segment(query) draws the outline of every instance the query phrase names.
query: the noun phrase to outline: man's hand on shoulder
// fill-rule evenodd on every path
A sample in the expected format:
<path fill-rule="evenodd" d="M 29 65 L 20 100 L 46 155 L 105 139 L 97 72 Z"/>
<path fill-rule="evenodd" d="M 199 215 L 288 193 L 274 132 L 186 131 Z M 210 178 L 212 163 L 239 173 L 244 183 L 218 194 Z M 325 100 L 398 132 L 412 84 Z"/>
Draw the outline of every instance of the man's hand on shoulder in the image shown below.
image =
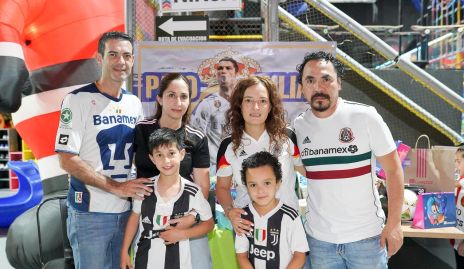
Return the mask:
<path fill-rule="evenodd" d="M 153 191 L 153 187 L 146 185 L 152 183 L 151 179 L 143 178 L 139 178 L 137 179 L 131 180 L 123 182 L 119 182 L 111 180 L 107 181 L 112 183 L 109 184 L 111 185 L 110 190 L 112 193 L 120 197 L 131 197 L 139 200 L 143 200 L 145 196 L 149 196 Z"/>
<path fill-rule="evenodd" d="M 388 256 L 389 257 L 390 257 L 396 254 L 401 247 L 403 243 L 403 233 L 401 228 L 401 224 L 400 222 L 396 223 L 388 223 L 388 220 L 387 223 L 382 232 L 381 237 L 380 244 L 381 242 L 381 247 L 383 247 L 387 246 Z"/>

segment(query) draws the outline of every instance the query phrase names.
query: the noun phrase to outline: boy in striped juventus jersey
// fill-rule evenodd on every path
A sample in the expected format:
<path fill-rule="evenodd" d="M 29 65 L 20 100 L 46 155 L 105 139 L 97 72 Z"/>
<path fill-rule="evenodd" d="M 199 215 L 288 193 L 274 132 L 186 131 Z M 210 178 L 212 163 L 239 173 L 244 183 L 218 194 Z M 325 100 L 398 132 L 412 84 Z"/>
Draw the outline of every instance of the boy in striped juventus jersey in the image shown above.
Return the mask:
<path fill-rule="evenodd" d="M 126 228 L 121 255 L 121 268 L 133 268 L 128 252 L 129 248 L 138 228 L 140 230 L 135 258 L 135 268 L 140 269 L 153 268 L 176 269 L 192 269 L 189 238 L 199 237 L 206 234 L 213 229 L 214 224 L 210 207 L 197 185 L 181 177 L 179 173 L 180 163 L 185 154 L 182 143 L 176 135 L 175 131 L 167 128 L 160 128 L 150 135 L 149 142 L 150 158 L 160 172 L 159 176 L 152 178 L 154 191 L 142 201 L 135 201 Z M 184 216 L 188 214 L 195 214 L 200 223 L 192 227 L 182 228 L 169 224 L 169 220 Z"/>
<path fill-rule="evenodd" d="M 277 158 L 268 152 L 263 151 L 254 154 L 243 161 L 241 174 L 243 182 L 247 189 L 252 202 L 244 208 L 246 214 L 243 218 L 253 223 L 253 231 L 248 234 L 240 236 L 236 235 L 235 247 L 240 268 L 245 269 L 255 268 L 256 269 L 302 268 L 305 262 L 306 254 L 309 250 L 301 220 L 296 210 L 276 199 L 275 195 L 281 183 L 282 176 L 282 172 L 280 164 Z"/>

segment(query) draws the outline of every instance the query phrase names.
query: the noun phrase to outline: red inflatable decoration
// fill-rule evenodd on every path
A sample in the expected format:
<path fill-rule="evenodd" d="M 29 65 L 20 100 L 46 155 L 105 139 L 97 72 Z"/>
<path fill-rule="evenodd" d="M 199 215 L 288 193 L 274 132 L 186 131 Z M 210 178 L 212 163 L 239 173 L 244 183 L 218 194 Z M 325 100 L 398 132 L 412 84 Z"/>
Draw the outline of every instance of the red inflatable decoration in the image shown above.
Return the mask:
<path fill-rule="evenodd" d="M 82 85 L 96 80 L 99 76 L 98 67 L 94 58 L 97 47 L 98 38 L 104 32 L 112 30 L 124 31 L 124 0 L 94 0 L 78 1 L 56 0 L 0 0 L 0 111 L 7 112 L 14 112 L 13 121 L 18 132 L 32 150 L 38 161 L 42 181 L 65 173 L 60 169 L 54 149 L 54 142 L 59 119 L 59 112 L 62 99 L 64 95 Z"/>

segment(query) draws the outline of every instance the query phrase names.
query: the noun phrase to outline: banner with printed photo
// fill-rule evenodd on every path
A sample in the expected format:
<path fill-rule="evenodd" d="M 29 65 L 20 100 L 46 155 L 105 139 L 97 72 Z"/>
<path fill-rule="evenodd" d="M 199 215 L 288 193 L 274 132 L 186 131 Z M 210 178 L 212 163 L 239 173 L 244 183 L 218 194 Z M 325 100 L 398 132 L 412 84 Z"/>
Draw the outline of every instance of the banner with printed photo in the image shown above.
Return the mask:
<path fill-rule="evenodd" d="M 253 74 L 268 76 L 276 83 L 282 98 L 287 115 L 287 120 L 290 124 L 296 116 L 308 107 L 303 96 L 297 80 L 298 75 L 296 68 L 301 62 L 305 55 L 311 52 L 322 50 L 335 53 L 336 42 L 182 42 L 171 43 L 148 41 L 136 44 L 133 83 L 133 93 L 141 99 L 146 117 L 150 117 L 154 115 L 156 107 L 155 102 L 159 83 L 163 75 L 170 72 L 179 72 L 186 76 L 191 83 L 192 91 L 192 111 L 195 112 L 195 108 L 200 101 L 207 96 L 218 91 L 218 82 L 216 78 L 216 69 L 218 61 L 225 57 L 231 57 L 237 61 L 239 66 L 239 77 L 243 78 Z"/>

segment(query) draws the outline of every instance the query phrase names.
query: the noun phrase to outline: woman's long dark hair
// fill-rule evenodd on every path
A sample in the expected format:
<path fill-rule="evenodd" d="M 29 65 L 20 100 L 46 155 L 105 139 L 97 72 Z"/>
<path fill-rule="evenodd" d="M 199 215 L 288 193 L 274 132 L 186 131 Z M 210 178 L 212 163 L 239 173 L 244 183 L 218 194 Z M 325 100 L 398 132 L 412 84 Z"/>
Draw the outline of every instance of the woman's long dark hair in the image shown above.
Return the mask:
<path fill-rule="evenodd" d="M 244 131 L 245 123 L 241 110 L 244 93 L 250 87 L 255 85 L 262 84 L 267 90 L 271 109 L 265 122 L 266 130 L 270 137 L 272 152 L 280 152 L 282 146 L 287 140 L 286 122 L 285 122 L 283 105 L 276 86 L 272 80 L 266 77 L 260 76 L 252 76 L 243 79 L 238 82 L 230 99 L 230 107 L 226 114 L 227 116 L 225 129 L 226 133 L 231 135 L 233 146 L 233 150 L 235 154 L 240 147 L 242 136 Z"/>
<path fill-rule="evenodd" d="M 185 114 L 183 115 L 182 120 L 182 125 L 186 125 L 190 120 L 191 114 L 190 110 L 191 102 L 191 95 L 192 93 L 191 86 L 188 79 L 186 77 L 179 73 L 167 73 L 162 79 L 159 86 L 157 96 L 161 98 L 162 98 L 163 94 L 165 91 L 169 86 L 172 81 L 177 80 L 183 80 L 187 85 L 189 94 L 188 99 L 189 97 L 189 105 Z M 160 103 L 156 99 L 156 112 L 154 118 L 155 119 L 159 122 L 160 119 L 162 114 L 162 107 Z"/>

